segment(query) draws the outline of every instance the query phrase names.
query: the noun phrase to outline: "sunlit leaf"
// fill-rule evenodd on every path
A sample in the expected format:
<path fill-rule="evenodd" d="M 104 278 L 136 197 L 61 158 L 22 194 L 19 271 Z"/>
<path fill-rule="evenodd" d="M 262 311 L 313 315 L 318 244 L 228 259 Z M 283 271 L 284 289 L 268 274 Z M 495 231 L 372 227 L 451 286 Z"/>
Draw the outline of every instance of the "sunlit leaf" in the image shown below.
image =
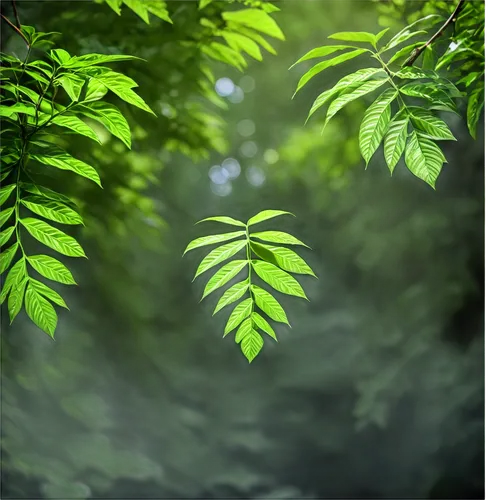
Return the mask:
<path fill-rule="evenodd" d="M 289 323 L 285 312 L 282 307 L 276 299 L 268 292 L 260 287 L 255 285 L 251 285 L 251 291 L 254 298 L 257 306 L 272 319 L 276 321 L 284 323 L 289 325 Z"/>
<path fill-rule="evenodd" d="M 54 281 L 68 285 L 76 285 L 76 282 L 73 277 L 71 272 L 60 262 L 55 258 L 45 255 L 32 255 L 27 257 L 29 264 L 44 277 Z"/>
<path fill-rule="evenodd" d="M 389 128 L 385 137 L 384 144 L 384 154 L 386 162 L 391 172 L 392 173 L 402 154 L 406 145 L 409 117 L 404 109 L 395 115 L 389 125 Z"/>
<path fill-rule="evenodd" d="M 252 238 L 257 238 L 264 241 L 275 243 L 279 243 L 297 245 L 301 245 L 310 248 L 310 247 L 293 236 L 287 233 L 279 231 L 262 231 L 264 232 L 251 233 L 250 236 Z"/>
<path fill-rule="evenodd" d="M 262 348 L 264 343 L 262 337 L 256 330 L 252 329 L 244 336 L 243 335 L 240 345 L 243 353 L 250 363 L 251 363 L 259 353 Z"/>
<path fill-rule="evenodd" d="M 203 259 L 198 268 L 195 275 L 194 279 L 206 271 L 220 263 L 236 254 L 246 246 L 246 240 L 242 240 L 228 243 L 217 248 L 213 250 Z"/>
<path fill-rule="evenodd" d="M 224 293 L 218 302 L 213 314 L 214 315 L 224 307 L 234 302 L 243 296 L 249 287 L 248 279 L 241 282 L 237 283 L 224 292 Z"/>
<path fill-rule="evenodd" d="M 74 238 L 67 235 L 63 232 L 51 226 L 47 222 L 32 218 L 23 218 L 19 221 L 33 237 L 45 245 L 53 249 L 62 254 L 73 257 L 86 257 L 85 253 L 79 243 Z"/>
<path fill-rule="evenodd" d="M 218 216 L 214 217 L 209 217 L 199 221 L 197 223 L 212 221 L 237 226 L 246 227 L 245 223 L 230 217 L 222 216 Z"/>
<path fill-rule="evenodd" d="M 272 218 L 282 215 L 293 215 L 293 213 L 280 210 L 265 210 L 260 212 L 256 215 L 250 218 L 247 223 L 248 226 L 259 223 Z"/>
<path fill-rule="evenodd" d="M 15 318 L 21 310 L 23 303 L 26 286 L 28 282 L 28 278 L 24 278 L 23 280 L 18 283 L 14 284 L 11 289 L 8 300 L 8 310 L 11 324 Z"/>
<path fill-rule="evenodd" d="M 227 233 L 207 236 L 198 238 L 190 242 L 186 248 L 183 255 L 189 251 L 199 247 L 221 242 L 229 240 L 245 235 L 247 233 L 244 231 L 238 231 Z"/>
<path fill-rule="evenodd" d="M 391 118 L 391 103 L 397 96 L 397 91 L 391 88 L 382 93 L 369 107 L 365 113 L 360 127 L 359 136 L 359 142 L 361 153 L 367 165 L 369 161 L 381 143 L 386 132 Z"/>
<path fill-rule="evenodd" d="M 445 160 L 443 153 L 435 143 L 429 139 L 420 135 L 414 130 L 410 135 L 405 154 L 405 161 L 409 169 L 414 175 L 428 183 L 433 188 L 435 188 L 435 182 L 440 173 L 443 164 Z"/>
<path fill-rule="evenodd" d="M 30 284 L 33 288 L 36 291 L 40 294 L 49 299 L 56 304 L 67 309 L 69 309 L 63 298 L 55 291 L 43 283 L 32 278 L 29 279 Z"/>
<path fill-rule="evenodd" d="M 264 281 L 270 285 L 275 289 L 283 293 L 308 299 L 299 282 L 289 274 L 278 267 L 268 262 L 257 260 L 252 260 L 252 266 L 258 276 Z"/>
<path fill-rule="evenodd" d="M 286 271 L 293 272 L 299 274 L 306 274 L 316 276 L 307 263 L 295 252 L 288 248 L 268 245 L 255 242 L 251 242 L 252 249 L 258 256 L 271 263 L 277 265 Z"/>
<path fill-rule="evenodd" d="M 347 61 L 356 57 L 366 52 L 366 49 L 358 49 L 350 52 L 346 53 L 325 61 L 319 63 L 314 66 L 305 73 L 300 79 L 296 89 L 294 95 L 311 79 L 316 75 L 326 69 L 337 65 Z"/>
<path fill-rule="evenodd" d="M 252 308 L 252 298 L 247 298 L 238 304 L 233 310 L 228 320 L 224 330 L 224 337 L 238 326 L 244 319 L 250 315 Z"/>
<path fill-rule="evenodd" d="M 273 329 L 265 319 L 257 312 L 253 312 L 251 316 L 251 318 L 256 326 L 273 338 L 275 341 L 279 341 L 278 340 L 275 333 Z"/>
<path fill-rule="evenodd" d="M 9 266 L 16 253 L 19 246 L 18 242 L 16 241 L 15 243 L 5 250 L 0 253 L 0 273 L 3 273 Z"/>
<path fill-rule="evenodd" d="M 245 260 L 235 260 L 225 265 L 216 272 L 208 282 L 204 290 L 203 294 L 202 299 L 217 289 L 224 285 L 237 275 L 249 263 Z"/>
<path fill-rule="evenodd" d="M 36 325 L 53 338 L 57 324 L 57 315 L 53 307 L 50 302 L 37 292 L 30 282 L 28 285 L 25 296 L 25 306 L 27 314 Z"/>
<path fill-rule="evenodd" d="M 59 202 L 51 200 L 46 200 L 45 198 L 32 196 L 21 199 L 21 203 L 33 212 L 47 219 L 64 224 L 68 224 L 72 225 L 77 224 L 83 224 L 83 221 L 81 217 L 77 212 L 65 205 Z"/>
<path fill-rule="evenodd" d="M 59 151 L 51 151 L 35 154 L 31 154 L 31 157 L 40 163 L 64 170 L 69 170 L 74 172 L 93 181 L 102 187 L 99 175 L 94 168 L 82 161 L 77 159 L 66 153 L 61 150 Z"/>

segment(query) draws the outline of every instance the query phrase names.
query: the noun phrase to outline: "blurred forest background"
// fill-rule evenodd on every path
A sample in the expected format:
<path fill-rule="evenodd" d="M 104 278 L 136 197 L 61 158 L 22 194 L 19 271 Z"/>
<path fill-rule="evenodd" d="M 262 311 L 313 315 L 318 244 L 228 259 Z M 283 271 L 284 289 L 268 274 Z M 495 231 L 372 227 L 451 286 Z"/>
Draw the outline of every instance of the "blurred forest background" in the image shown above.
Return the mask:
<path fill-rule="evenodd" d="M 387 26 L 399 31 L 405 19 L 383 14 L 377 1 L 300 0 L 277 3 L 282 10 L 273 15 L 286 35 L 286 42 L 273 42 L 277 55 L 265 54 L 263 62 L 252 61 L 244 73 L 210 61 L 216 79 L 209 89 L 201 81 L 206 58 L 191 41 L 204 37 L 197 1 L 167 2 L 173 25 L 152 17 L 149 27 L 127 8 L 119 18 L 106 4 L 81 1 L 18 1 L 20 21 L 43 31 L 61 31 L 58 46 L 78 55 L 90 52 L 135 54 L 148 60 L 119 63 L 119 69 L 139 82 L 138 92 L 158 114 L 158 118 L 117 103 L 132 124 L 133 148 L 131 152 L 101 129 L 105 148 L 73 135 L 67 142 L 70 153 L 97 167 L 105 190 L 55 170 L 51 182 L 81 199 L 87 223 L 79 236 L 90 259 L 70 262 L 79 286 L 64 291 L 71 312 L 62 310 L 55 342 L 35 327 L 23 312 L 11 327 L 2 308 L 2 498 L 475 498 L 484 498 L 484 212 L 484 139 L 482 124 L 475 142 L 458 116 L 451 126 L 458 141 L 444 144 L 447 160 L 434 191 L 400 164 L 391 177 L 379 151 L 366 170 L 359 152 L 357 133 L 364 109 L 361 101 L 349 106 L 322 131 L 320 116 L 303 125 L 313 99 L 333 81 L 364 64 L 355 60 L 321 73 L 291 101 L 291 97 L 305 66 L 287 68 L 307 51 L 327 42 L 326 37 L 336 31 L 376 31 Z M 288 210 L 297 215 L 268 226 L 291 232 L 314 248 L 300 250 L 320 279 L 300 279 L 311 303 L 287 296 L 281 297 L 293 328 L 277 324 L 278 344 L 267 338 L 262 354 L 249 366 L 231 336 L 220 338 L 228 312 L 211 317 L 217 296 L 199 303 L 204 282 L 191 283 L 200 255 L 181 255 L 189 240 L 216 229 L 193 225 L 199 219 L 217 214 L 245 219 L 266 208 Z M 23 54 L 22 40 L 3 25 L 2 51 Z M 226 7 L 217 2 L 206 7 L 208 14 Z M 404 4 L 410 13 L 417 1 Z"/>

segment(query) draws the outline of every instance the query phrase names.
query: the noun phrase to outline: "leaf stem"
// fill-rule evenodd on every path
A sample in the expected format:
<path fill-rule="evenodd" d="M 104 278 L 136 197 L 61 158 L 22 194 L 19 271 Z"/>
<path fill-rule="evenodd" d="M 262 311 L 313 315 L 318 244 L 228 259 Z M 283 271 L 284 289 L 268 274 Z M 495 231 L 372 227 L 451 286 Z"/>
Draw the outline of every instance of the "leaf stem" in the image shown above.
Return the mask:
<path fill-rule="evenodd" d="M 457 5 L 453 12 L 450 16 L 436 33 L 422 46 L 416 49 L 410 56 L 403 64 L 403 68 L 404 67 L 412 66 L 424 50 L 432 44 L 435 40 L 441 36 L 449 25 L 453 22 L 455 22 L 458 15 L 464 6 L 466 0 L 459 0 Z"/>
<path fill-rule="evenodd" d="M 26 44 L 29 49 L 30 47 L 30 45 L 28 40 L 19 28 L 8 19 L 5 15 L 1 14 L 0 15 L 1 17 L 22 37 Z"/>
<path fill-rule="evenodd" d="M 246 236 L 247 242 L 246 251 L 248 263 L 248 273 L 249 291 L 250 297 L 252 300 L 250 317 L 253 312 L 254 304 L 252 292 L 251 287 L 252 265 L 251 262 L 251 255 L 250 238 L 248 225 L 246 225 Z M 252 326 L 253 324 L 253 319 L 252 321 Z"/>

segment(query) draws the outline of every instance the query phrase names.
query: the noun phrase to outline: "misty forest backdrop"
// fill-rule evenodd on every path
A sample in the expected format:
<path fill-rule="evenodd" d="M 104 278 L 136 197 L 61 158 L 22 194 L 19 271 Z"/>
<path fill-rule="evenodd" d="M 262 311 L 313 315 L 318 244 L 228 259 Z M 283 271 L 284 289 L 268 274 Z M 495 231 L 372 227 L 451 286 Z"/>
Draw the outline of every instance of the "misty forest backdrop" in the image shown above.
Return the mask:
<path fill-rule="evenodd" d="M 147 60 L 121 62 L 118 69 L 139 83 L 138 92 L 158 117 L 115 101 L 131 124 L 133 144 L 131 152 L 102 127 L 95 127 L 105 147 L 78 135 L 61 136 L 71 154 L 94 166 L 101 176 L 104 189 L 54 168 L 48 177 L 53 186 L 79 199 L 86 225 L 76 231 L 89 259 L 71 259 L 71 269 L 79 286 L 60 288 L 71 311 L 61 309 L 54 341 L 35 326 L 23 310 L 12 325 L 2 304 L 2 498 L 479 498 L 484 496 L 484 247 L 484 134 L 482 117 L 474 141 L 463 118 L 453 115 L 448 119 L 457 141 L 442 145 L 447 159 L 434 190 L 400 164 L 391 176 L 379 150 L 366 170 L 358 145 L 359 124 L 366 105 L 362 98 L 345 108 L 325 128 L 319 115 L 303 125 L 312 102 L 333 81 L 363 65 L 355 59 L 318 75 L 291 100 L 304 67 L 288 68 L 310 49 L 324 44 L 327 36 L 337 31 L 399 31 L 418 2 L 391 2 L 331 0 L 277 2 L 281 10 L 272 14 L 285 34 L 286 41 L 272 40 L 277 55 L 263 53 L 263 61 L 250 60 L 242 72 L 206 57 L 192 41 L 204 38 L 197 1 L 168 1 L 171 24 L 151 15 L 149 26 L 124 5 L 119 17 L 105 3 L 80 1 L 18 1 L 17 8 L 21 22 L 43 32 L 59 31 L 58 46 L 72 53 L 134 54 Z M 280 219 L 279 229 L 291 232 L 313 248 L 300 250 L 319 278 L 300 279 L 310 302 L 287 296 L 280 297 L 293 327 L 277 324 L 278 343 L 267 337 L 264 349 L 250 366 L 231 336 L 221 338 L 228 312 L 212 316 L 216 296 L 199 302 L 206 279 L 191 283 L 200 255 L 182 254 L 189 240 L 217 229 L 193 224 L 208 216 L 228 215 L 244 221 L 262 209 L 288 210 L 297 216 Z M 1 51 L 25 56 L 23 40 L 3 22 Z M 238 5 L 207 1 L 207 16 Z M 2 2 L 2 13 L 12 18 L 11 2 Z M 215 76 L 213 84 L 205 78 L 207 66 Z"/>

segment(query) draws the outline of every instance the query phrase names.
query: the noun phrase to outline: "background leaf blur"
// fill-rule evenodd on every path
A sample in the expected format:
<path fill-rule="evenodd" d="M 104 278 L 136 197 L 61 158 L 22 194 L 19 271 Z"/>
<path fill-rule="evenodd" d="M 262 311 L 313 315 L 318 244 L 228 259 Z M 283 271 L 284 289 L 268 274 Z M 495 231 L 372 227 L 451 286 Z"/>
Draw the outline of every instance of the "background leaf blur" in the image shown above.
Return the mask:
<path fill-rule="evenodd" d="M 369 497 L 478 498 L 484 494 L 483 235 L 484 168 L 483 123 L 479 114 L 476 141 L 471 136 L 466 121 L 451 114 L 448 122 L 457 140 L 442 142 L 448 165 L 440 173 L 436 192 L 406 169 L 387 170 L 383 148 L 374 153 L 367 171 L 360 152 L 358 133 L 367 104 L 354 101 L 330 122 L 321 136 L 322 120 L 314 114 L 304 128 L 304 120 L 316 97 L 346 75 L 364 67 L 359 57 L 319 73 L 290 101 L 307 61 L 287 70 L 300 56 L 323 44 L 331 33 L 350 31 L 377 33 L 389 26 L 394 34 L 413 22 L 414 2 L 391 2 L 282 2 L 280 12 L 270 12 L 287 39 L 265 38 L 277 55 L 262 49 L 263 62 L 245 55 L 246 66 L 241 69 L 206 55 L 198 42 L 205 40 L 232 47 L 201 19 L 218 20 L 226 10 L 254 7 L 218 2 L 168 2 L 170 22 L 148 13 L 149 25 L 126 4 L 119 17 L 105 2 L 18 2 L 19 18 L 40 31 L 62 33 L 56 41 L 70 53 L 132 54 L 148 61 L 120 61 L 120 70 L 139 84 L 140 94 L 159 118 L 111 98 L 130 124 L 133 151 L 103 127 L 95 130 L 103 146 L 85 137 L 60 138 L 71 155 L 97 168 L 105 189 L 84 180 L 80 183 L 54 169 L 43 184 L 76 199 L 86 226 L 75 226 L 88 259 L 76 259 L 66 280 L 79 282 L 63 295 L 70 312 L 58 307 L 57 343 L 39 332 L 23 311 L 10 327 L 6 303 L 2 305 L 2 485 L 4 498 L 212 498 Z M 202 234 L 196 220 L 222 214 L 242 221 L 271 206 L 294 213 L 296 217 L 282 217 L 279 227 L 270 220 L 255 226 L 255 231 L 281 230 L 297 236 L 314 250 L 299 251 L 320 279 L 300 280 L 310 301 L 284 296 L 281 301 L 292 329 L 283 323 L 271 324 L 280 343 L 270 339 L 250 367 L 238 353 L 239 345 L 220 339 L 230 313 L 224 309 L 211 317 L 219 297 L 214 293 L 199 303 L 205 283 L 191 282 L 200 259 L 193 251 L 180 258 L 188 243 Z M 23 56 L 23 42 L 12 30 L 2 29 L 2 51 Z M 33 241 L 30 256 L 41 248 Z"/>

